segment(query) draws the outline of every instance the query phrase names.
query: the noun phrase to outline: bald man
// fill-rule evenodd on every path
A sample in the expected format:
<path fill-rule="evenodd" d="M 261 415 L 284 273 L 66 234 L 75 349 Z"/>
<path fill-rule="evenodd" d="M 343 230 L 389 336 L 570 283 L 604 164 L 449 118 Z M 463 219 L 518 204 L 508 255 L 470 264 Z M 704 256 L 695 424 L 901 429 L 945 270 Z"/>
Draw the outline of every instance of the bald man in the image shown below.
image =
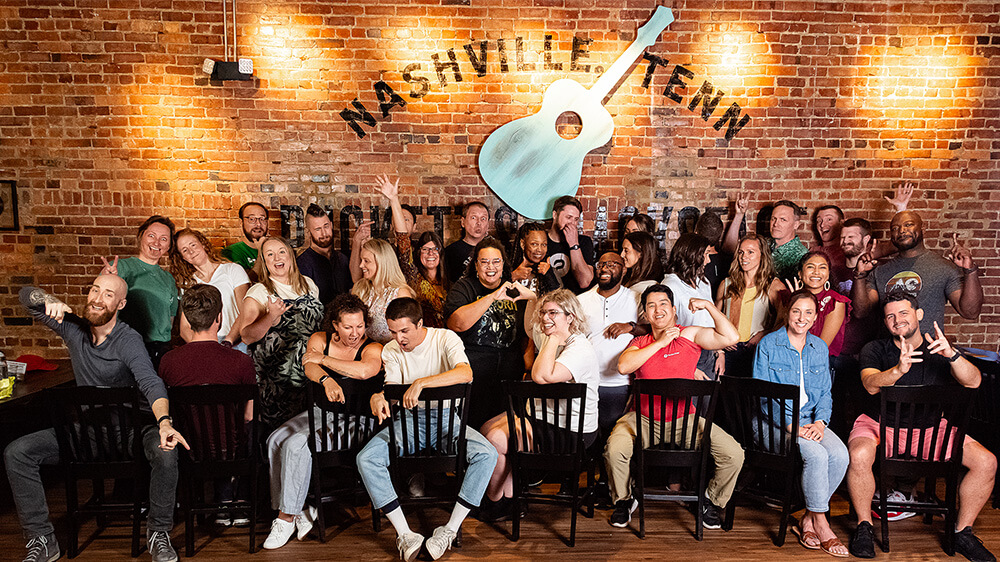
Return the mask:
<path fill-rule="evenodd" d="M 974 320 L 979 316 L 984 298 L 978 268 L 973 262 L 971 252 L 958 241 L 957 233 L 953 233 L 952 245 L 943 258 L 925 249 L 921 217 L 912 210 L 896 213 L 890 224 L 890 240 L 899 253 L 893 259 L 874 267 L 874 262 L 868 254 L 859 258 L 855 271 L 855 279 L 851 291 L 854 317 L 866 317 L 878 303 L 885 303 L 889 294 L 900 290 L 918 299 L 924 312 L 920 325 L 922 332 L 933 333 L 933 323 L 944 326 L 944 311 L 946 301 L 964 318 Z"/>
<path fill-rule="evenodd" d="M 142 439 L 144 451 L 151 467 L 149 494 L 150 509 L 147 524 L 148 549 L 154 562 L 171 562 L 179 559 L 168 537 L 173 525 L 177 477 L 177 444 L 189 447 L 181 434 L 172 427 L 165 385 L 155 372 L 141 336 L 126 324 L 118 321 L 118 312 L 124 308 L 128 289 L 126 283 L 117 275 L 99 275 L 90 286 L 85 307 L 78 317 L 66 303 L 38 288 L 25 286 L 20 292 L 20 302 L 34 318 L 54 331 L 63 339 L 69 351 L 77 386 L 137 387 L 144 398 Z M 5 451 L 6 468 L 20 522 L 26 539 L 27 562 L 58 560 L 60 553 L 49 514 L 44 488 L 39 475 L 40 466 L 59 463 L 59 449 L 54 429 L 47 429 L 21 437 L 10 444 Z"/>
<path fill-rule="evenodd" d="M 637 329 L 639 294 L 621 284 L 625 267 L 623 258 L 615 252 L 606 252 L 599 259 L 596 265 L 597 285 L 578 297 L 588 321 L 589 331 L 588 337 L 598 358 L 600 376 L 599 399 L 599 429 L 606 438 L 624 411 L 629 395 L 629 378 L 618 371 L 618 357 L 635 335 L 642 334 Z"/>

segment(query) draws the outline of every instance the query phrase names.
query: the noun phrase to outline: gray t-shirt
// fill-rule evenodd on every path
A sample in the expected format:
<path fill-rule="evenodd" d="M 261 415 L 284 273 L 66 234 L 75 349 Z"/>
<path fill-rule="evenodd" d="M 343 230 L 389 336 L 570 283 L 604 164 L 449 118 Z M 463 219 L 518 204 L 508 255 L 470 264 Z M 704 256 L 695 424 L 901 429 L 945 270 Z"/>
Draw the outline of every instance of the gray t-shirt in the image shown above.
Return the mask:
<path fill-rule="evenodd" d="M 962 278 L 959 269 L 951 262 L 929 251 L 913 258 L 897 257 L 876 267 L 868 279 L 868 288 L 877 290 L 880 304 L 884 306 L 888 293 L 902 290 L 916 297 L 925 314 L 920 327 L 922 332 L 933 334 L 933 322 L 944 328 L 944 311 L 949 294 L 962 288 Z"/>
<path fill-rule="evenodd" d="M 149 405 L 161 398 L 167 398 L 166 387 L 154 369 L 141 336 L 124 322 L 119 319 L 104 341 L 97 345 L 93 345 L 88 322 L 73 314 L 66 314 L 61 324 L 45 314 L 43 298 L 45 294 L 41 289 L 29 286 L 22 289 L 19 294 L 20 302 L 34 318 L 54 331 L 63 339 L 69 351 L 75 379 L 79 386 L 98 386 L 121 387 L 137 386 Z M 148 406 L 144 404 L 142 408 L 148 411 Z"/>

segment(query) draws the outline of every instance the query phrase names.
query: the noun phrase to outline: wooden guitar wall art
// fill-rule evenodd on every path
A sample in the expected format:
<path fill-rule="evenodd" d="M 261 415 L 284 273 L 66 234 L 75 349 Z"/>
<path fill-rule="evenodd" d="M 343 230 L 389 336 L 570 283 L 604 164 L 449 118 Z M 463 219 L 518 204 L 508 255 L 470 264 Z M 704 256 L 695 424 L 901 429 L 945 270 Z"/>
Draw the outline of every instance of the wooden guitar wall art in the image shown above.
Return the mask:
<path fill-rule="evenodd" d="M 649 21 L 639 28 L 636 38 L 589 90 L 572 79 L 560 79 L 549 85 L 544 94 L 540 110 L 533 115 L 516 119 L 503 125 L 489 135 L 482 147 L 478 160 L 480 174 L 488 186 L 508 205 L 522 215 L 538 221 L 548 218 L 553 201 L 562 195 L 576 195 L 580 182 L 584 157 L 591 151 L 607 144 L 614 132 L 613 118 L 602 103 L 623 79 L 646 48 L 655 44 L 661 33 L 674 19 L 671 9 L 659 5 Z M 560 116 L 568 112 L 575 113 L 580 119 L 580 134 L 571 139 L 560 136 L 556 127 Z"/>

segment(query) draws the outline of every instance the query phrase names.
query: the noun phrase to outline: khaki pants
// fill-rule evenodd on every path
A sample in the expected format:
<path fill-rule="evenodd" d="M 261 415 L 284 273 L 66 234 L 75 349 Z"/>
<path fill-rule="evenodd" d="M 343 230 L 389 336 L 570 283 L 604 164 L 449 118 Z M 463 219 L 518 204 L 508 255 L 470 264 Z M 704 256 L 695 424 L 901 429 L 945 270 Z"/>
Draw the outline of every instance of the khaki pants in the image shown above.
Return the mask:
<path fill-rule="evenodd" d="M 713 425 L 711 432 L 710 453 L 715 463 L 715 474 L 707 484 L 706 495 L 711 502 L 722 509 L 726 506 L 732 495 L 744 458 L 743 450 L 737 441 L 722 429 Z M 616 424 L 607 442 L 604 455 L 609 476 L 612 499 L 617 502 L 631 497 L 630 466 L 636 434 L 636 413 L 632 411 L 625 414 Z M 683 417 L 673 422 L 665 422 L 664 436 L 673 430 L 675 440 L 681 441 L 681 433 L 684 426 Z M 642 420 L 644 436 L 648 434 L 648 419 L 643 415 Z M 699 442 L 703 430 L 704 420 L 698 417 L 699 430 L 698 434 Z M 691 424 L 696 413 L 688 416 L 687 424 Z"/>

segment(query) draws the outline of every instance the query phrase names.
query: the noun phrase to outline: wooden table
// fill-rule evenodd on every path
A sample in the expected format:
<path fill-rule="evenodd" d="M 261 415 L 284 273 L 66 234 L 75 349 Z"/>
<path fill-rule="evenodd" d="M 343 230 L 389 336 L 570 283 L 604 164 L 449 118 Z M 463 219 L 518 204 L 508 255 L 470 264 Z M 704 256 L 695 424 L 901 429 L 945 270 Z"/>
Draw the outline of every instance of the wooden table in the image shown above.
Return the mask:
<path fill-rule="evenodd" d="M 74 376 L 71 363 L 69 359 L 51 361 L 59 367 L 51 371 L 33 371 L 25 374 L 25 380 L 16 382 L 11 396 L 0 401 L 0 413 L 6 414 L 7 410 L 15 407 L 25 405 L 38 397 L 39 393 L 49 388 L 70 384 L 74 380 Z"/>

